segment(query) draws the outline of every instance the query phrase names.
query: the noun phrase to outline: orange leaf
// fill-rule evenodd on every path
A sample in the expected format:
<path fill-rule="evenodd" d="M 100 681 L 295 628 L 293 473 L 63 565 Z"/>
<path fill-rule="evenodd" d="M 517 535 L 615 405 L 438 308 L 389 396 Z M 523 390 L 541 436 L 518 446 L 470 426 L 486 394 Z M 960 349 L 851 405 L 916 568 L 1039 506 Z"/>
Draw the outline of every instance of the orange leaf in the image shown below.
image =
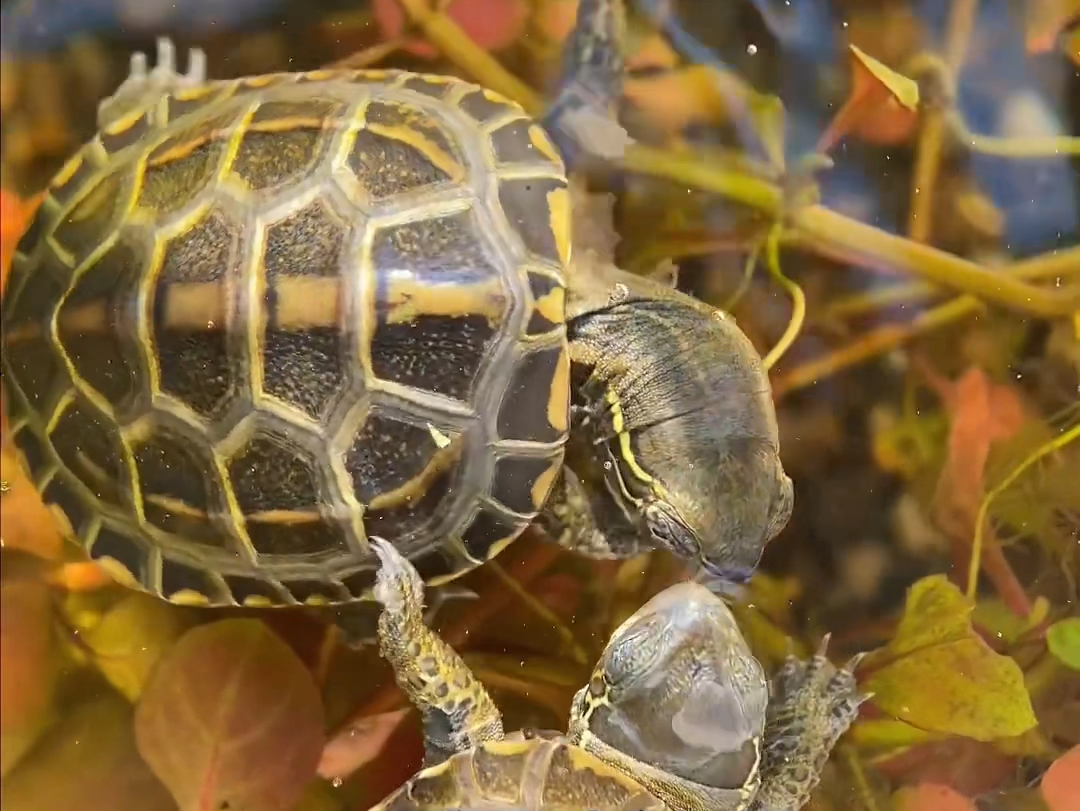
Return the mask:
<path fill-rule="evenodd" d="M 1024 7 L 1025 17 L 1025 43 L 1027 52 L 1031 54 L 1044 54 L 1053 50 L 1060 34 L 1071 25 L 1080 19 L 1080 0 L 1028 0 Z"/>
<path fill-rule="evenodd" d="M 52 511 L 46 507 L 36 489 L 27 477 L 12 450 L 6 443 L 0 452 L 0 476 L 7 484 L 8 490 L 3 496 L 3 522 L 0 528 L 0 539 L 5 547 L 19 549 L 49 560 L 57 560 L 61 556 L 63 543 Z"/>
<path fill-rule="evenodd" d="M 1080 811 L 1080 744 L 1073 747 L 1055 761 L 1046 772 L 1041 782 L 1041 791 L 1043 799 L 1050 811 Z"/>
<path fill-rule="evenodd" d="M 27 201 L 6 190 L 0 189 L 0 296 L 2 293 L 16 245 L 29 223 L 30 218 L 40 201 L 40 195 Z"/>
<path fill-rule="evenodd" d="M 948 454 L 939 485 L 939 506 L 961 519 L 966 519 L 973 525 L 984 490 L 984 472 L 992 443 L 1013 437 L 1025 423 L 1024 407 L 1015 390 L 1010 386 L 992 383 L 981 369 L 972 366 L 956 383 L 932 382 L 943 398 L 952 419 L 947 449 Z"/>
<path fill-rule="evenodd" d="M 914 787 L 904 787 L 895 793 L 895 805 L 896 811 L 977 811 L 976 805 L 966 797 L 947 786 L 928 783 L 924 783 Z"/>
<path fill-rule="evenodd" d="M 39 581 L 26 580 L 18 582 L 5 582 L 0 589 L 0 709 L 0 731 L 6 732 L 25 728 L 36 720 L 46 709 L 51 701 L 53 680 L 50 659 L 53 644 L 50 595 L 46 586 Z"/>
<path fill-rule="evenodd" d="M 912 134 L 918 119 L 919 96 L 918 85 L 911 79 L 891 69 L 853 45 L 849 45 L 852 71 L 852 83 L 849 96 L 819 139 L 818 152 L 825 153 L 844 137 L 851 135 L 871 143 L 882 145 L 893 145 L 905 142 Z"/>
<path fill-rule="evenodd" d="M 442 12 L 459 26 L 483 50 L 496 51 L 507 47 L 517 40 L 523 31 L 528 18 L 529 6 L 526 0 L 454 0 Z M 373 13 L 385 39 L 392 40 L 401 37 L 406 28 L 406 16 L 399 0 L 374 0 Z M 429 59 L 437 58 L 440 52 L 431 44 L 421 38 L 410 38 L 403 49 L 416 56 Z M 432 9 L 436 7 L 434 0 L 419 0 L 431 4 Z"/>

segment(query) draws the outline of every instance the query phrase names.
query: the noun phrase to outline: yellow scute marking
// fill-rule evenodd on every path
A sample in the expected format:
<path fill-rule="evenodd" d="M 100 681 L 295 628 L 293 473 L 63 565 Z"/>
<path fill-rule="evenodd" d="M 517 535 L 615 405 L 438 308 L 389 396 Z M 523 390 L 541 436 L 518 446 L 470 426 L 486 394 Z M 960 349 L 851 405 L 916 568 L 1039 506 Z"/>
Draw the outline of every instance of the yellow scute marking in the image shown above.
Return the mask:
<path fill-rule="evenodd" d="M 518 756 L 526 753 L 539 744 L 535 741 L 525 740 L 504 740 L 500 741 L 486 741 L 479 746 L 485 751 L 499 757 L 506 756 Z"/>
<path fill-rule="evenodd" d="M 50 185 L 51 188 L 60 188 L 70 181 L 73 176 L 83 164 L 83 158 L 81 154 L 77 154 L 68 160 L 54 177 Z"/>
<path fill-rule="evenodd" d="M 203 607 L 208 606 L 210 602 L 207 596 L 194 590 L 188 589 L 183 589 L 167 596 L 168 601 L 174 604 L 185 606 Z"/>
<path fill-rule="evenodd" d="M 530 141 L 534 148 L 542 154 L 548 160 L 557 165 L 562 165 L 561 158 L 543 129 L 536 125 L 529 126 L 529 135 Z"/>
<path fill-rule="evenodd" d="M 388 324 L 408 323 L 420 316 L 452 316 L 480 315 L 486 317 L 490 323 L 497 323 L 502 317 L 506 304 L 501 280 L 496 276 L 487 281 L 473 285 L 434 286 L 413 280 L 391 281 L 387 291 L 387 303 L 389 307 L 386 318 Z"/>
<path fill-rule="evenodd" d="M 562 457 L 554 461 L 551 466 L 536 479 L 531 490 L 531 499 L 537 511 L 541 509 L 549 497 L 554 481 L 562 466 Z"/>
<path fill-rule="evenodd" d="M 568 351 L 564 343 L 551 383 L 551 388 L 547 412 L 547 417 L 550 425 L 558 432 L 568 431 L 570 368 Z"/>
<path fill-rule="evenodd" d="M 535 302 L 535 309 L 542 317 L 556 325 L 564 323 L 565 319 L 565 290 L 561 286 L 552 290 Z"/>
<path fill-rule="evenodd" d="M 548 204 L 550 212 L 550 223 L 561 265 L 566 268 L 570 263 L 571 246 L 571 204 L 569 190 L 565 187 L 561 187 L 548 192 Z"/>
<path fill-rule="evenodd" d="M 102 131 L 107 135 L 118 135 L 124 133 L 138 123 L 143 117 L 145 113 L 144 109 L 140 108 L 115 121 Z"/>
<path fill-rule="evenodd" d="M 122 585 L 141 590 L 144 588 L 131 571 L 119 561 L 111 557 L 96 558 L 94 562 L 103 569 L 115 580 Z"/>

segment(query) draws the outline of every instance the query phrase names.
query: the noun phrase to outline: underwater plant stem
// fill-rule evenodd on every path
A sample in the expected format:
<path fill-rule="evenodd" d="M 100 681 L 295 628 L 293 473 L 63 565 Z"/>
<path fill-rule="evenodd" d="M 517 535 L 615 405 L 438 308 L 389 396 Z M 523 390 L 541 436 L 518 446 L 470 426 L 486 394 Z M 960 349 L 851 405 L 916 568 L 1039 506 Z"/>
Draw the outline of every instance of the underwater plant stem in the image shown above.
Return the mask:
<path fill-rule="evenodd" d="M 496 560 L 492 560 L 487 562 L 489 571 L 497 577 L 507 589 L 511 592 L 536 615 L 552 626 L 575 663 L 583 666 L 588 663 L 588 654 L 567 626 L 560 620 L 556 614 L 538 600 L 516 579 L 512 577 L 500 566 Z"/>
<path fill-rule="evenodd" d="M 828 305 L 826 312 L 827 319 L 856 316 L 888 306 L 921 301 L 948 292 L 939 286 L 918 282 L 891 285 L 843 297 Z M 1000 272 L 1028 281 L 1057 277 L 1064 279 L 1074 276 L 1080 276 L 1080 246 L 1049 251 L 1040 255 L 1001 266 Z"/>
<path fill-rule="evenodd" d="M 1070 296 L 1053 293 L 985 269 L 965 259 L 879 230 L 815 204 L 794 210 L 790 216 L 794 240 L 834 254 L 862 267 L 890 270 L 981 297 L 1015 311 L 1045 317 L 1069 315 L 1080 305 L 1080 289 Z M 774 182 L 745 170 L 739 171 L 696 156 L 688 150 L 667 150 L 636 143 L 627 148 L 621 163 L 626 170 L 663 178 L 711 192 L 757 209 L 772 220 L 780 216 L 784 208 L 784 194 Z M 398 0 L 413 23 L 454 63 L 480 83 L 515 100 L 534 115 L 544 107 L 541 97 L 482 49 L 446 15 L 432 9 L 428 0 Z M 971 4 L 973 0 L 957 0 L 957 4 Z"/>
<path fill-rule="evenodd" d="M 772 384 L 773 396 L 778 398 L 831 376 L 845 369 L 889 351 L 921 334 L 931 331 L 965 316 L 978 312 L 983 306 L 979 299 L 971 296 L 963 296 L 922 313 L 910 322 L 902 324 L 889 324 L 865 333 L 852 343 L 796 367 L 774 378 Z"/>
<path fill-rule="evenodd" d="M 1080 425 L 1076 425 L 1038 448 L 1013 469 L 1007 476 L 984 496 L 980 504 L 976 517 L 970 562 L 968 571 L 967 592 L 968 598 L 974 600 L 976 593 L 984 539 L 984 529 L 990 504 L 994 499 L 1010 486 L 1031 466 L 1046 456 L 1059 450 L 1080 437 Z"/>
<path fill-rule="evenodd" d="M 771 276 L 786 290 L 792 300 L 792 314 L 786 329 L 777 343 L 762 361 L 766 370 L 771 369 L 790 347 L 800 332 L 806 316 L 806 302 L 805 295 L 800 287 L 783 274 L 780 266 L 779 253 L 779 244 L 782 226 L 779 222 L 770 229 L 766 239 L 766 263 Z"/>
<path fill-rule="evenodd" d="M 934 189 L 940 165 L 944 137 L 948 131 L 946 111 L 936 107 L 924 109 L 923 122 L 916 151 L 916 159 L 913 171 L 908 233 L 911 239 L 923 243 L 929 242 L 932 236 Z M 972 32 L 978 8 L 978 0 L 953 0 L 946 34 L 945 57 L 946 84 L 950 88 L 955 84 L 954 77 L 962 64 Z M 951 92 L 946 103 L 952 103 Z"/>
<path fill-rule="evenodd" d="M 927 282 L 979 297 L 1009 310 L 1044 317 L 1062 317 L 1071 315 L 1080 305 L 1080 287 L 1059 291 L 1049 290 L 1028 284 L 1012 275 L 986 269 L 973 262 L 933 247 L 898 236 L 842 215 L 820 205 L 802 208 L 792 214 L 789 238 L 823 254 L 867 268 L 893 271 L 920 278 Z"/>
<path fill-rule="evenodd" d="M 447 15 L 433 8 L 430 0 L 397 0 L 412 23 L 422 30 L 426 38 L 446 56 L 482 85 L 506 96 L 522 105 L 529 114 L 537 115 L 542 111 L 543 101 L 528 85 L 509 72 L 493 57 L 479 46 Z"/>

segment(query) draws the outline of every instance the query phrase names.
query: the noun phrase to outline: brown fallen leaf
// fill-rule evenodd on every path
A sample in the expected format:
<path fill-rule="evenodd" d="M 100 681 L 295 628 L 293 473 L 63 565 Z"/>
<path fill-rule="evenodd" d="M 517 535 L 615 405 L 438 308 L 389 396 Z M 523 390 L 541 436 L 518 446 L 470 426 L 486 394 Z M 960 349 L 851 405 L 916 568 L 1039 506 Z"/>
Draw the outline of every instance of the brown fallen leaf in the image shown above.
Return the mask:
<path fill-rule="evenodd" d="M 919 89 L 915 81 L 893 70 L 854 45 L 849 45 L 851 71 L 851 87 L 848 97 L 819 139 L 817 148 L 820 153 L 826 153 L 845 137 L 852 136 L 877 145 L 894 145 L 906 142 L 914 132 L 919 117 Z"/>
<path fill-rule="evenodd" d="M 325 738 L 321 698 L 310 673 L 288 646 L 260 620 L 230 619 L 204 625 L 188 631 L 154 670 L 136 708 L 135 727 L 139 751 L 183 811 L 219 811 L 224 808 L 246 811 L 290 811 L 315 775 Z"/>
<path fill-rule="evenodd" d="M 1014 777 L 1019 758 L 999 751 L 994 744 L 979 742 L 967 738 L 953 737 L 945 740 L 934 741 L 910 747 L 887 759 L 876 761 L 876 768 L 886 777 L 895 783 L 916 784 L 928 783 L 947 786 L 966 796 L 975 796 L 996 790 Z"/>
<path fill-rule="evenodd" d="M 972 366 L 955 382 L 945 380 L 931 370 L 923 368 L 924 377 L 943 401 L 950 420 L 946 459 L 939 476 L 934 499 L 933 516 L 935 522 L 953 541 L 955 566 L 958 572 L 966 571 L 975 530 L 979 507 L 986 489 L 985 471 L 991 448 L 994 444 L 1015 437 L 1027 419 L 1025 408 L 1016 390 L 1011 386 L 993 383 L 982 369 Z M 994 583 L 1002 600 L 1017 616 L 1026 617 L 1031 614 L 1032 606 L 1026 592 L 1009 567 L 991 533 L 985 532 L 982 566 Z"/>
<path fill-rule="evenodd" d="M 862 667 L 867 676 L 866 689 L 874 693 L 874 703 L 881 711 L 925 730 L 960 735 L 984 742 L 1021 735 L 1036 726 L 1037 722 L 1021 669 L 1013 659 L 996 653 L 976 634 L 971 625 L 972 604 L 945 576 L 937 575 L 922 578 L 910 588 L 900 623 L 890 644 L 870 654 Z"/>

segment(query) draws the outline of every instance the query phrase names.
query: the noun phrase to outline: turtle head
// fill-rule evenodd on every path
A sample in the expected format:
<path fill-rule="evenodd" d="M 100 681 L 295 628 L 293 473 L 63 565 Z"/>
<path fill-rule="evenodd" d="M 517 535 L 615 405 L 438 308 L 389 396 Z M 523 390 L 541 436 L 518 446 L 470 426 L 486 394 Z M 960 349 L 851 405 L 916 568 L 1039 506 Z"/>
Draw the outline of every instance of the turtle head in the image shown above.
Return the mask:
<path fill-rule="evenodd" d="M 751 785 L 758 772 L 768 692 L 764 671 L 748 648 L 729 609 L 720 598 L 698 583 L 679 583 L 655 596 L 616 630 L 595 669 L 589 684 L 575 695 L 569 732 L 576 743 L 601 755 L 614 750 L 615 759 L 628 758 L 663 775 L 707 789 L 738 789 Z"/>
<path fill-rule="evenodd" d="M 718 381 L 704 392 L 694 385 L 664 391 L 657 384 L 657 400 L 609 394 L 608 401 L 617 403 L 613 437 L 606 444 L 605 491 L 652 546 L 665 549 L 707 571 L 710 579 L 728 583 L 745 583 L 755 569 L 766 546 L 788 522 L 793 508 L 793 486 L 780 461 L 771 401 L 767 390 L 746 392 L 738 380 Z M 718 374 L 707 369 L 712 357 L 708 352 L 676 362 L 700 364 L 702 375 Z M 679 401 L 692 398 L 696 400 L 679 409 Z"/>

